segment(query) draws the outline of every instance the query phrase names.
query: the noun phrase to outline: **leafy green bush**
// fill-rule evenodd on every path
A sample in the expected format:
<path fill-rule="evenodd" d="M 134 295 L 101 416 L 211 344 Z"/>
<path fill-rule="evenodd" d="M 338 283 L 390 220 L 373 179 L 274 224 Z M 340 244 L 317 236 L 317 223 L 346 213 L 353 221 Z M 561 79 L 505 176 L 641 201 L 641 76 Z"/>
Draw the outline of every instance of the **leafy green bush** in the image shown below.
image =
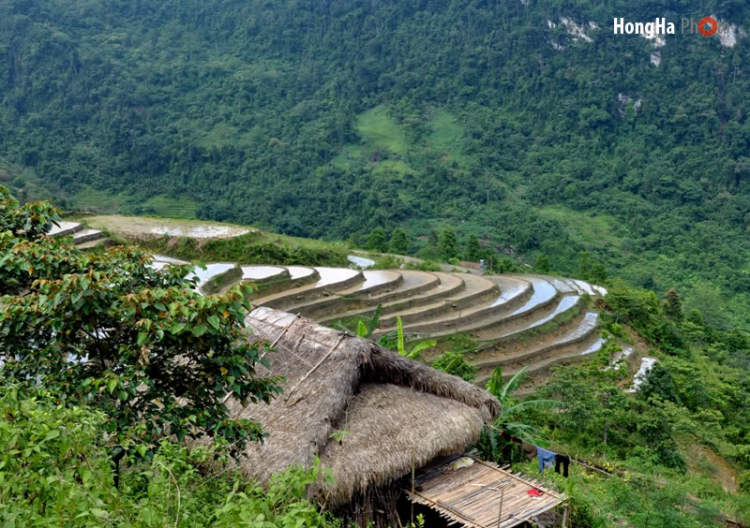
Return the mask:
<path fill-rule="evenodd" d="M 278 236 L 259 232 L 252 232 L 236 237 L 212 240 L 202 244 L 193 238 L 173 238 L 168 236 L 138 239 L 138 243 L 142 246 L 157 252 L 190 261 L 201 260 L 208 262 L 220 261 L 247 264 L 320 266 L 348 266 L 347 249 L 344 244 L 332 243 Z"/>
<path fill-rule="evenodd" d="M 452 352 L 448 351 L 432 363 L 432 367 L 443 372 L 461 377 L 464 381 L 472 382 L 475 378 L 478 368 L 471 365 L 466 361 L 461 353 Z"/>
<path fill-rule="evenodd" d="M 15 385 L 0 386 L 0 445 L 4 446 L 0 454 L 0 523 L 4 526 L 96 526 L 96 519 L 108 516 L 106 505 L 110 500 L 113 478 L 108 456 L 101 442 L 101 427 L 106 420 L 106 415 L 75 407 L 69 408 L 58 404 L 49 397 L 24 399 Z"/>
<path fill-rule="evenodd" d="M 6 527 L 69 527 L 118 526 L 138 528 L 177 526 L 184 528 L 262 526 L 270 528 L 303 527 L 330 527 L 340 525 L 337 520 L 321 512 L 306 497 L 308 487 L 327 474 L 318 461 L 310 471 L 292 468 L 275 476 L 267 489 L 247 481 L 227 461 L 213 462 L 217 454 L 212 448 L 198 447 L 191 450 L 163 439 L 152 460 L 132 466 L 123 474 L 120 489 L 113 487 L 114 475 L 105 443 L 103 425 L 107 418 L 103 413 L 81 407 L 61 405 L 55 395 L 42 389 L 26 394 L 14 384 L 0 387 L 0 498 L 0 525 Z"/>
<path fill-rule="evenodd" d="M 402 260 L 392 255 L 382 255 L 376 259 L 374 265 L 368 269 L 386 269 L 384 270 L 393 269 L 399 269 L 402 264 Z"/>
<path fill-rule="evenodd" d="M 244 318 L 250 306 L 236 288 L 222 296 L 203 297 L 194 290 L 197 281 L 185 279 L 193 266 L 171 266 L 158 270 L 150 268 L 151 256 L 135 248 L 113 248 L 99 254 L 84 253 L 56 237 L 43 237 L 57 217 L 56 210 L 43 203 L 21 206 L 0 186 L 0 294 L 5 294 L 0 300 L 0 375 L 19 384 L 38 379 L 66 401 L 84 404 L 106 413 L 108 419 L 101 424 L 117 468 L 122 457 L 151 458 L 163 437 L 171 436 L 180 441 L 208 435 L 238 455 L 248 441 L 259 441 L 263 434 L 257 421 L 233 419 L 223 401 L 230 395 L 243 402 L 268 401 L 281 391 L 276 379 L 257 376 L 254 367 L 260 360 L 258 346 L 246 340 Z"/>
<path fill-rule="evenodd" d="M 425 260 L 418 262 L 407 262 L 404 267 L 404 269 L 411 270 L 423 271 L 428 272 L 441 271 L 440 265 L 436 262 L 431 260 Z"/>
<path fill-rule="evenodd" d="M 743 471 L 739 479 L 739 486 L 742 491 L 747 494 L 750 494 L 750 470 L 745 470 L 747 471 Z"/>
<path fill-rule="evenodd" d="M 397 228 L 392 232 L 389 244 L 389 250 L 391 253 L 400 254 L 402 255 L 407 253 L 409 248 L 409 243 L 407 235 L 405 231 L 401 228 Z"/>

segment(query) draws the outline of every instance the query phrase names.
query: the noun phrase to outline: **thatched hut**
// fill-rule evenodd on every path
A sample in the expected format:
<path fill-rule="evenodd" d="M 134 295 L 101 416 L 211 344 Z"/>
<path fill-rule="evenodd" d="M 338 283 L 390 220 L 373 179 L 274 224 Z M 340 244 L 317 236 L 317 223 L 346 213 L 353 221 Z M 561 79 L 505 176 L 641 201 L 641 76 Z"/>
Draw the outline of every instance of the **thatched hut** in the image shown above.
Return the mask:
<path fill-rule="evenodd" d="M 257 419 L 269 435 L 263 444 L 249 445 L 242 467 L 249 476 L 262 482 L 291 465 L 311 466 L 319 456 L 323 466 L 332 469 L 334 484 L 323 483 L 314 491 L 316 500 L 327 507 L 344 513 L 361 526 L 368 521 L 396 526 L 395 502 L 400 492 L 391 484 L 437 457 L 461 451 L 478 438 L 485 422 L 495 417 L 500 409 L 499 401 L 485 391 L 456 377 L 442 373 L 420 363 L 403 357 L 372 342 L 321 326 L 307 319 L 261 306 L 249 314 L 246 320 L 256 338 L 270 343 L 275 351 L 264 356 L 270 361 L 270 372 L 259 373 L 284 376 L 284 393 L 270 404 L 249 405 L 243 408 L 238 401 L 228 403 L 233 416 Z"/>

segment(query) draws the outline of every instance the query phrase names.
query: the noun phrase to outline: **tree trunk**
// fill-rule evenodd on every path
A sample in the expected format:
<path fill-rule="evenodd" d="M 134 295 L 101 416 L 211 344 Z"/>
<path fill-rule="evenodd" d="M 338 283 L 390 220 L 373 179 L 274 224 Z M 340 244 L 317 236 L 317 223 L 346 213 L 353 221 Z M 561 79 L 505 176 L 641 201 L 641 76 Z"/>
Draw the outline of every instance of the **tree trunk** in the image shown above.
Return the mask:
<path fill-rule="evenodd" d="M 113 456 L 114 466 L 115 464 L 114 471 L 114 482 L 115 488 L 119 489 L 120 479 L 121 461 L 124 457 L 124 451 L 120 451 L 119 453 Z"/>

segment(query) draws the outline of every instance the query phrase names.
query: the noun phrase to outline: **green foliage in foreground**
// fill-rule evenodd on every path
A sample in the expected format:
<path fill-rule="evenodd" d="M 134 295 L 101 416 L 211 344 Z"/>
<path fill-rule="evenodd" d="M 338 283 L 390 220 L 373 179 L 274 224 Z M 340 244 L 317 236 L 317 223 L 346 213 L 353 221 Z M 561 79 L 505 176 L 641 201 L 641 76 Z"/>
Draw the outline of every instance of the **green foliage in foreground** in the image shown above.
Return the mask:
<path fill-rule="evenodd" d="M 233 457 L 242 452 L 247 442 L 261 440 L 263 434 L 257 421 L 231 418 L 224 402 L 230 396 L 241 402 L 267 402 L 281 391 L 275 378 L 256 376 L 256 364 L 269 365 L 260 359 L 260 347 L 247 341 L 243 319 L 250 307 L 239 289 L 220 296 L 204 297 L 195 291 L 196 280 L 186 280 L 193 266 L 168 266 L 158 271 L 150 266 L 151 256 L 135 248 L 113 248 L 103 252 L 83 253 L 64 238 L 38 236 L 50 230 L 57 213 L 45 204 L 20 205 L 0 186 L 0 256 L 0 382 L 32 385 L 41 381 L 64 401 L 93 407 L 106 413 L 108 419 L 101 424 L 116 468 L 124 457 L 150 459 L 163 438 L 171 437 L 180 441 L 207 437 L 224 446 Z"/>
<path fill-rule="evenodd" d="M 419 359 L 422 351 L 432 348 L 436 346 L 436 340 L 423 340 L 413 344 L 407 349 L 405 335 L 402 322 L 401 317 L 397 317 L 397 350 L 399 355 L 412 359 Z"/>
<path fill-rule="evenodd" d="M 397 319 L 397 327 L 395 334 L 391 332 L 381 337 L 378 341 L 379 345 L 389 348 L 394 348 L 402 356 L 410 359 L 419 360 L 421 352 L 427 350 L 436 346 L 437 342 L 434 340 L 419 340 L 414 343 L 408 342 L 412 340 L 404 331 L 402 320 L 399 316 Z M 355 334 L 362 338 L 369 338 L 374 331 L 378 327 L 380 314 L 382 308 L 379 304 L 374 313 L 373 317 L 366 321 L 358 320 Z M 339 323 L 337 326 L 346 331 L 349 329 Z"/>
<path fill-rule="evenodd" d="M 294 467 L 275 476 L 267 490 L 247 481 L 224 459 L 215 460 L 217 453 L 210 448 L 198 447 L 191 450 L 163 439 L 151 460 L 132 464 L 123 472 L 119 489 L 113 485 L 115 477 L 104 438 L 107 415 L 80 406 L 64 404 L 53 394 L 40 390 L 25 394 L 16 386 L 5 384 L 0 387 L 0 491 L 0 525 L 7 527 L 89 527 L 116 526 L 126 528 L 152 528 L 168 526 L 187 528 L 233 528 L 241 525 L 270 528 L 331 527 L 340 525 L 336 520 L 321 512 L 305 497 L 308 486 L 325 475 L 318 464 L 308 471 Z"/>

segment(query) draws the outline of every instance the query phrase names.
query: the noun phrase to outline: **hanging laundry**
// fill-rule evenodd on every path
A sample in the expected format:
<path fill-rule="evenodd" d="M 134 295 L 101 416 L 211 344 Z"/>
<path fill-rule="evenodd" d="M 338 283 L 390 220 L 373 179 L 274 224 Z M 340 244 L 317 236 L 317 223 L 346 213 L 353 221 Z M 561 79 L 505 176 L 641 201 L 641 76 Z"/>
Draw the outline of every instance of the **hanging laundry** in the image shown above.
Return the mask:
<path fill-rule="evenodd" d="M 566 455 L 556 454 L 555 459 L 555 472 L 559 474 L 560 472 L 560 467 L 562 464 L 563 470 L 563 476 L 567 478 L 568 476 L 568 471 L 570 462 L 570 458 Z"/>
<path fill-rule="evenodd" d="M 552 468 L 556 457 L 556 453 L 542 448 L 537 446 L 537 455 L 539 462 L 539 469 L 540 473 L 543 473 L 545 468 L 550 469 Z"/>

